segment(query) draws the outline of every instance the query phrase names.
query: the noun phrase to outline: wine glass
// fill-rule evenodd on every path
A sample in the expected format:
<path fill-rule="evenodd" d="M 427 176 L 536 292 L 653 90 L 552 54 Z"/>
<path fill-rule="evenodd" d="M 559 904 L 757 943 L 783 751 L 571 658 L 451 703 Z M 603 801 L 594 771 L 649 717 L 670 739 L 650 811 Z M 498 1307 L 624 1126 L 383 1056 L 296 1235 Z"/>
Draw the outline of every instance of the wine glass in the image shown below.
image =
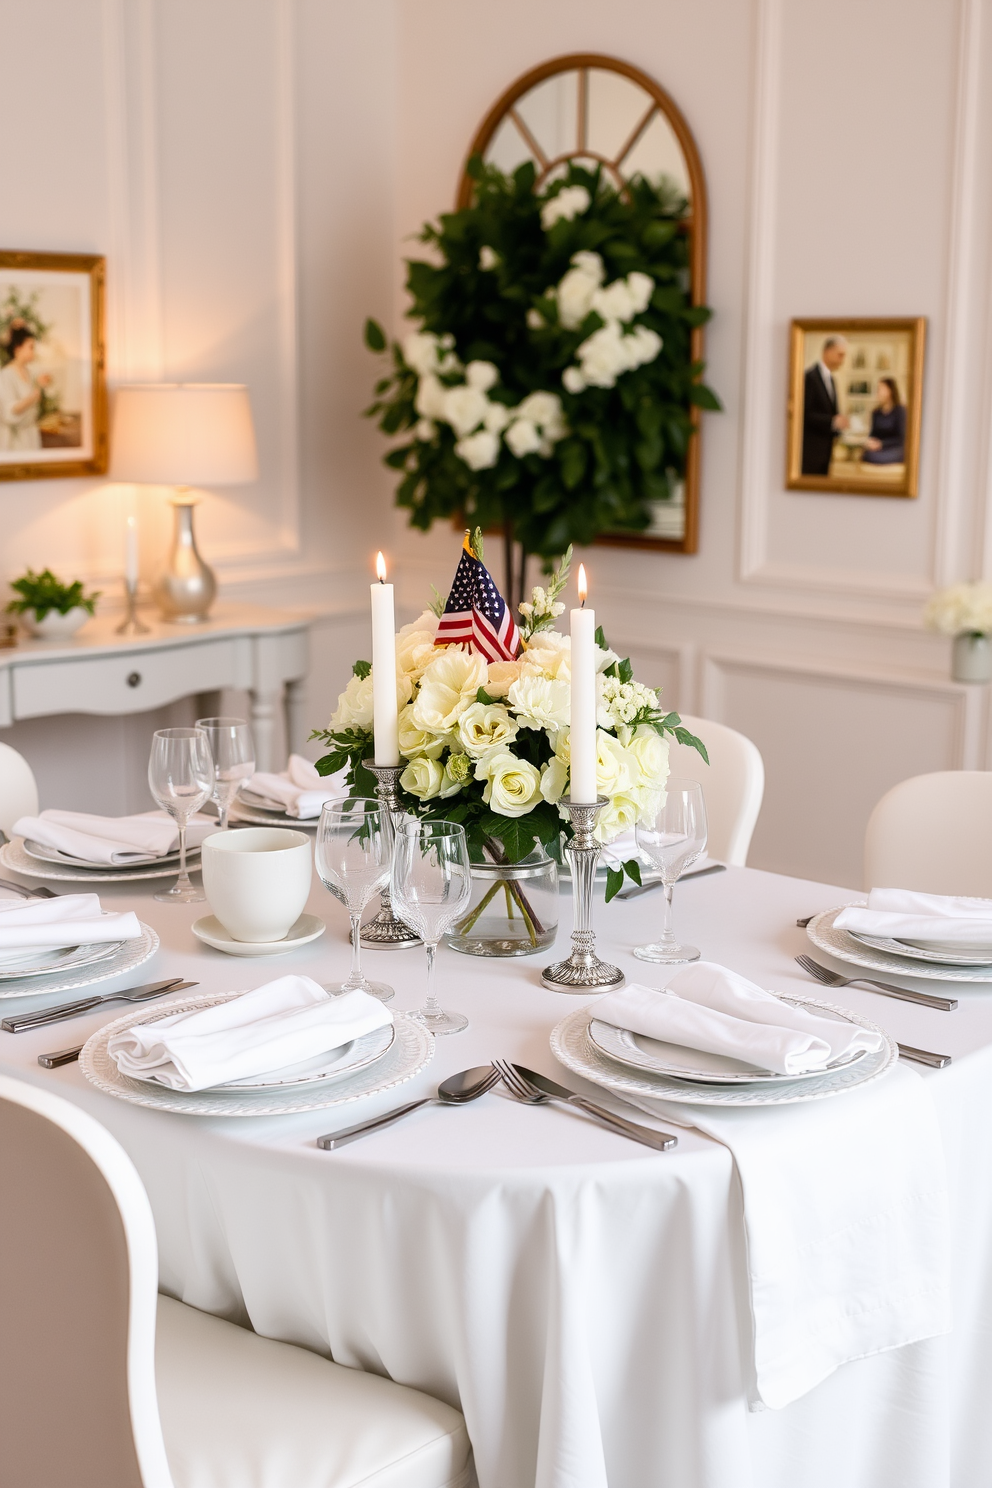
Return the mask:
<path fill-rule="evenodd" d="M 241 783 L 251 778 L 255 771 L 254 744 L 250 728 L 246 721 L 232 716 L 196 719 L 195 727 L 203 730 L 207 736 L 213 760 L 214 777 L 211 798 L 217 805 L 220 829 L 227 830 L 230 809 Z"/>
<path fill-rule="evenodd" d="M 186 867 L 186 830 L 189 817 L 203 805 L 210 795 L 214 779 L 214 770 L 207 734 L 200 728 L 181 727 L 154 732 L 148 770 L 149 787 L 156 802 L 176 820 L 179 832 L 180 863 L 178 880 L 172 889 L 153 895 L 158 901 L 191 903 L 204 902 L 204 895 L 191 884 Z"/>
<path fill-rule="evenodd" d="M 650 860 L 659 871 L 664 888 L 665 904 L 661 934 L 656 942 L 634 947 L 633 954 L 639 959 L 656 963 L 674 964 L 697 960 L 701 952 L 695 947 L 680 945 L 674 935 L 672 925 L 672 888 L 683 871 L 704 853 L 707 840 L 706 815 L 702 789 L 699 783 L 690 779 L 668 778 L 665 799 L 652 822 L 636 826 L 636 843 L 642 854 Z"/>
<path fill-rule="evenodd" d="M 462 1014 L 443 1011 L 437 1003 L 435 991 L 435 955 L 440 938 L 463 914 L 470 902 L 472 883 L 466 837 L 463 827 L 454 822 L 411 820 L 400 824 L 396 836 L 390 890 L 391 902 L 395 913 L 423 939 L 427 956 L 427 1001 L 414 1015 L 435 1034 L 453 1033 L 468 1027 L 468 1019 Z"/>
<path fill-rule="evenodd" d="M 326 983 L 328 992 L 353 992 L 357 987 L 386 1003 L 393 995 L 393 989 L 384 982 L 371 982 L 362 974 L 361 947 L 362 912 L 374 894 L 385 888 L 389 880 L 389 837 L 383 830 L 378 801 L 365 796 L 349 796 L 345 801 L 325 801 L 320 813 L 314 855 L 321 883 L 343 904 L 351 921 L 351 973 L 346 982 Z"/>

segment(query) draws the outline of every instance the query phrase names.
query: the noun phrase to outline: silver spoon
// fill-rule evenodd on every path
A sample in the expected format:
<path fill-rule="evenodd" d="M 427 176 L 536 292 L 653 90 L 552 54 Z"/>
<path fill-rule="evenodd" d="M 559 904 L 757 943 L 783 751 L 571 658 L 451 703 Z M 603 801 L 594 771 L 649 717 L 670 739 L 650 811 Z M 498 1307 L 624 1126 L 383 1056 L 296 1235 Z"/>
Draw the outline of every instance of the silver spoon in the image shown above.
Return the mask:
<path fill-rule="evenodd" d="M 422 1098 L 395 1109 L 381 1116 L 346 1129 L 319 1137 L 315 1145 L 324 1150 L 333 1150 L 371 1132 L 387 1127 L 407 1114 L 427 1105 L 462 1105 L 475 1100 L 492 1088 L 501 1077 L 491 1064 L 465 1070 L 448 1078 L 439 1085 L 436 1096 Z"/>

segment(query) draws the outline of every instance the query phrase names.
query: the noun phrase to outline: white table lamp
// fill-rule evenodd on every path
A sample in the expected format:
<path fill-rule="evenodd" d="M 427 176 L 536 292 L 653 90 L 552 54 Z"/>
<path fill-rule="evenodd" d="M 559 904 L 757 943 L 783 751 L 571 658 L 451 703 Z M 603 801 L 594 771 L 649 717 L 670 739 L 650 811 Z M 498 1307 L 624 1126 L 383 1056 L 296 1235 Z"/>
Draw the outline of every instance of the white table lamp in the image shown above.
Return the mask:
<path fill-rule="evenodd" d="M 175 514 L 174 540 L 168 567 L 156 584 L 155 594 L 164 616 L 170 620 L 196 622 L 205 619 L 216 594 L 216 577 L 198 553 L 193 527 L 193 508 L 200 498 L 189 487 L 245 484 L 258 478 L 258 464 L 248 391 L 242 384 L 135 384 L 118 389 L 114 409 L 111 475 L 114 480 L 176 487 L 171 499 Z"/>

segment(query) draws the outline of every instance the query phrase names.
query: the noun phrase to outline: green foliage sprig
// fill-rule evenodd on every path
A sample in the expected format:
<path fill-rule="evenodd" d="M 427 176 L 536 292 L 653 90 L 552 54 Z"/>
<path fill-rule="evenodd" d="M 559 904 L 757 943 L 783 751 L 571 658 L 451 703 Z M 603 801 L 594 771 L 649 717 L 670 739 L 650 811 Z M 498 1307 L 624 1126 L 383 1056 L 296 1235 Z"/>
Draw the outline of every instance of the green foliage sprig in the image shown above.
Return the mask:
<path fill-rule="evenodd" d="M 37 574 L 29 567 L 23 575 L 9 585 L 20 597 L 11 600 L 6 607 L 7 613 L 21 614 L 32 611 L 40 622 L 51 610 L 65 615 L 74 608 L 81 608 L 94 615 L 96 600 L 101 596 L 99 591 L 85 596 L 82 582 L 77 580 L 68 585 L 64 584 L 47 568 Z"/>

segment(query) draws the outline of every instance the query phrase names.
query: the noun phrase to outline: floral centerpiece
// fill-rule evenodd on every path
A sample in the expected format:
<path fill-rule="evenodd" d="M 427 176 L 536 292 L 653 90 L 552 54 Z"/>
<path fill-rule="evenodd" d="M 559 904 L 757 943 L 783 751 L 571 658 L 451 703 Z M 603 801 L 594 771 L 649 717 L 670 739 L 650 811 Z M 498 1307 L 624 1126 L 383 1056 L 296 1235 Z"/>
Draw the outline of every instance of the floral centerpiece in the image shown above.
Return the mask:
<path fill-rule="evenodd" d="M 443 598 L 397 633 L 397 684 L 399 710 L 400 804 L 420 817 L 449 819 L 464 825 L 472 855 L 480 862 L 516 864 L 540 845 L 553 853 L 572 830 L 561 802 L 569 788 L 570 638 L 554 628 L 565 607 L 559 598 L 568 580 L 570 548 L 545 587 L 534 587 L 530 601 L 521 604 L 521 651 L 515 659 L 489 662 L 468 644 L 435 644 Z M 600 842 L 609 843 L 641 822 L 653 819 L 666 787 L 670 738 L 692 745 L 706 758 L 702 743 L 682 727 L 678 713 L 662 711 L 658 691 L 635 681 L 630 663 L 609 648 L 601 629 L 597 633 L 598 749 L 597 788 L 608 801 L 595 828 Z M 316 765 L 323 776 L 347 767 L 349 787 L 364 795 L 375 795 L 375 780 L 363 766 L 373 749 L 373 692 L 371 663 L 358 660 L 327 729 L 314 732 L 331 750 Z M 625 873 L 640 883 L 637 861 L 633 859 L 609 873 L 608 898 L 620 888 Z M 473 541 L 475 557 L 482 558 L 482 535 L 477 529 Z"/>
<path fill-rule="evenodd" d="M 721 407 L 691 355 L 691 333 L 711 312 L 691 302 L 688 287 L 688 244 L 681 225 L 688 204 L 672 183 L 635 177 L 619 191 L 596 171 L 571 163 L 565 174 L 535 191 L 535 168 L 528 162 L 509 177 L 475 159 L 468 167 L 476 182 L 474 203 L 421 230 L 433 261 L 409 261 L 407 286 L 418 328 L 391 347 L 391 368 L 376 385 L 376 400 L 368 411 L 386 434 L 402 440 L 384 459 L 402 474 L 396 497 L 418 528 L 455 515 L 516 537 L 523 551 L 553 560 L 571 542 L 587 545 L 606 530 L 645 530 L 652 520 L 652 502 L 670 500 L 683 476 L 695 409 Z M 374 351 L 387 351 L 387 338 L 378 323 L 368 321 L 365 340 Z"/>
<path fill-rule="evenodd" d="M 986 682 L 992 678 L 992 648 L 988 639 L 992 633 L 992 584 L 985 582 L 966 583 L 960 582 L 933 594 L 924 609 L 924 622 L 930 628 L 954 638 L 952 674 L 955 680 L 966 682 Z"/>

